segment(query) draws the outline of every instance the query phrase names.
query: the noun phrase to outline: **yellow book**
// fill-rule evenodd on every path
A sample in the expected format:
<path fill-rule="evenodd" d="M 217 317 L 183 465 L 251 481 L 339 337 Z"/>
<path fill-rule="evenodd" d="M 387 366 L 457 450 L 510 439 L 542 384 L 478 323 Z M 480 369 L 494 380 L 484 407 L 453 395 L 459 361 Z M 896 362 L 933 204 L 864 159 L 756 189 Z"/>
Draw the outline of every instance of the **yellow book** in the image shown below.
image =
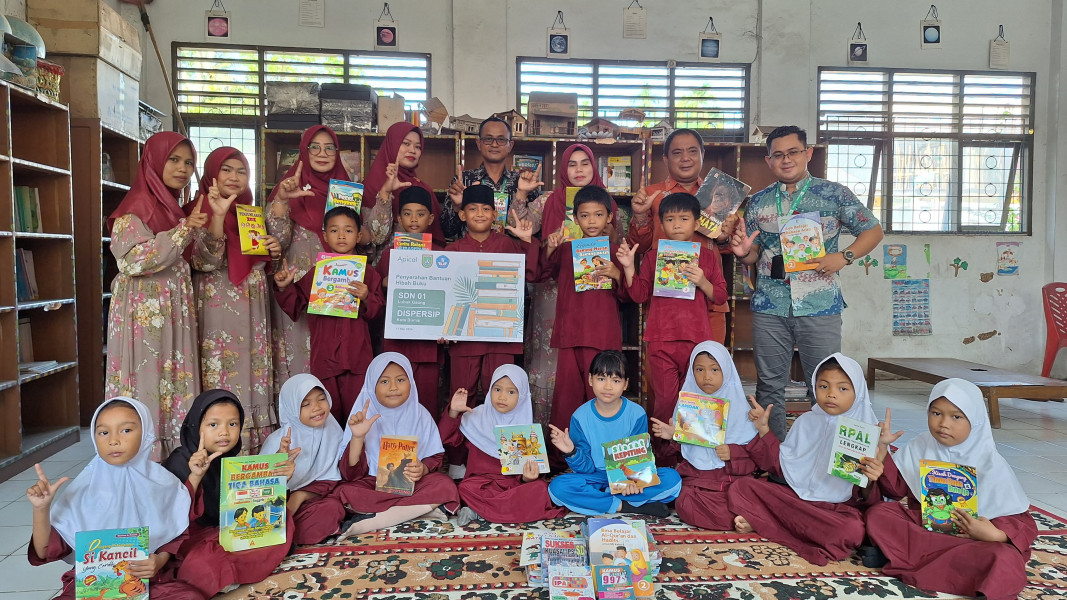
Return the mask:
<path fill-rule="evenodd" d="M 962 509 L 977 518 L 977 475 L 974 467 L 926 459 L 920 459 L 920 477 L 922 517 L 922 524 L 927 530 L 953 534 L 960 533 L 959 529 L 951 519 L 953 509 Z"/>
<path fill-rule="evenodd" d="M 247 255 L 270 255 L 268 250 L 260 237 L 267 234 L 266 226 L 262 208 L 243 204 L 236 204 L 235 207 L 242 254 Z"/>

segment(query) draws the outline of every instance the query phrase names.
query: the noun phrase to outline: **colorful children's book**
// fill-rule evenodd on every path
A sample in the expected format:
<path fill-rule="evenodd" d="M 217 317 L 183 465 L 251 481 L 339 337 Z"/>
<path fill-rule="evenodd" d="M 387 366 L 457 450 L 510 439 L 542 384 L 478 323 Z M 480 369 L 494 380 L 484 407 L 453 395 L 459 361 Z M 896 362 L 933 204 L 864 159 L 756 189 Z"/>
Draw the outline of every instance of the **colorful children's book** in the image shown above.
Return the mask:
<path fill-rule="evenodd" d="M 879 425 L 871 424 L 840 415 L 837 420 L 837 429 L 828 467 L 828 473 L 862 487 L 867 487 L 868 477 L 860 472 L 860 459 L 864 457 L 875 457 L 880 433 Z"/>
<path fill-rule="evenodd" d="M 268 250 L 260 237 L 267 234 L 266 226 L 262 207 L 240 204 L 234 204 L 236 214 L 242 254 L 247 255 L 270 255 Z"/>
<path fill-rule="evenodd" d="M 355 281 L 363 282 L 366 271 L 367 257 L 359 255 L 343 255 L 331 253 L 318 253 L 309 299 L 308 314 L 354 318 L 358 317 L 360 301 L 348 292 L 348 285 Z"/>
<path fill-rule="evenodd" d="M 536 172 L 538 168 L 540 168 L 543 162 L 543 157 L 539 155 L 531 155 L 515 154 L 513 157 L 513 169 L 520 172 L 530 171 L 531 172 Z"/>
<path fill-rule="evenodd" d="M 526 530 L 523 534 L 523 538 L 519 563 L 519 566 L 540 565 L 541 561 L 541 536 L 548 531 L 544 530 Z"/>
<path fill-rule="evenodd" d="M 588 567 L 587 549 L 584 540 L 577 538 L 562 537 L 557 535 L 546 534 L 542 536 L 541 553 L 541 564 L 544 574 L 548 574 L 561 567 Z"/>
<path fill-rule="evenodd" d="M 652 574 L 649 566 L 650 558 L 648 536 L 644 521 L 612 518 L 590 518 L 582 525 L 582 530 L 588 541 L 590 560 L 593 564 L 608 564 L 609 557 L 612 565 L 624 567 L 629 572 L 630 580 L 634 594 L 639 597 L 649 597 L 653 595 Z"/>
<path fill-rule="evenodd" d="M 602 179 L 605 183 L 606 189 L 609 193 L 618 194 L 630 194 L 632 187 L 632 162 L 630 156 L 602 156 L 598 160 Z"/>
<path fill-rule="evenodd" d="M 681 443 L 712 447 L 725 443 L 725 432 L 729 407 L 729 400 L 699 393 L 681 391 L 679 396 L 674 415 L 675 427 L 673 439 Z"/>
<path fill-rule="evenodd" d="M 432 234 L 428 233 L 417 234 L 409 233 L 394 233 L 394 238 L 393 249 L 411 249 L 430 250 L 432 246 Z"/>
<path fill-rule="evenodd" d="M 518 475 L 523 473 L 523 466 L 527 461 L 532 460 L 536 462 L 540 473 L 549 473 L 549 467 L 544 435 L 541 424 L 512 426 L 496 426 L 493 431 L 498 440 L 498 448 L 501 464 L 501 473 L 505 475 Z"/>
<path fill-rule="evenodd" d="M 507 192 L 494 192 L 494 205 L 496 213 L 494 222 L 492 226 L 493 231 L 499 232 L 503 232 L 507 224 L 508 211 L 509 207 L 509 197 Z"/>
<path fill-rule="evenodd" d="M 783 260 L 786 272 L 794 272 L 815 269 L 818 265 L 810 264 L 805 264 L 805 261 L 825 256 L 825 249 L 823 245 L 823 234 L 820 214 L 816 212 L 809 212 L 779 217 L 779 226 Z"/>
<path fill-rule="evenodd" d="M 701 214 L 696 231 L 713 239 L 718 236 L 721 225 L 730 214 L 738 211 L 740 206 L 751 190 L 751 186 L 742 182 L 718 169 L 712 168 L 695 194 L 701 208 Z"/>
<path fill-rule="evenodd" d="M 571 240 L 581 239 L 584 235 L 578 223 L 573 220 L 573 212 L 575 196 L 581 188 L 574 186 L 567 186 L 566 192 L 564 226 L 567 232 L 567 238 Z"/>
<path fill-rule="evenodd" d="M 414 483 L 405 476 L 404 471 L 407 466 L 417 460 L 418 436 L 382 436 L 380 440 L 380 446 L 375 490 L 406 496 L 413 494 Z"/>
<path fill-rule="evenodd" d="M 653 296 L 691 299 L 695 298 L 696 286 L 689 281 L 683 270 L 689 263 L 698 263 L 700 254 L 700 246 L 698 242 L 691 242 L 662 239 L 658 241 L 654 279 Z"/>
<path fill-rule="evenodd" d="M 148 579 L 139 579 L 130 574 L 130 562 L 147 559 L 149 555 L 149 527 L 144 527 L 124 528 L 77 532 L 75 540 L 75 597 L 79 600 L 117 598 L 135 600 L 149 600 Z"/>
<path fill-rule="evenodd" d="M 640 489 L 660 483 L 648 433 L 635 436 L 626 437 L 602 444 L 605 456 L 605 466 L 609 482 L 609 486 L 612 494 L 618 494 L 625 490 L 627 481 L 635 483 Z"/>
<path fill-rule="evenodd" d="M 595 593 L 592 572 L 588 566 L 580 567 L 559 567 L 549 571 L 548 578 L 549 600 L 595 600 Z"/>
<path fill-rule="evenodd" d="M 625 566 L 618 566 L 613 563 L 607 564 L 594 564 L 592 568 L 596 600 L 635 600 L 636 596 L 629 568 Z M 591 561 L 595 563 L 598 559 L 593 553 Z"/>
<path fill-rule="evenodd" d="M 951 518 L 953 509 L 962 509 L 977 518 L 977 476 L 975 467 L 931 460 L 920 459 L 920 474 L 922 519 L 924 527 L 928 530 L 951 534 L 961 533 Z"/>
<path fill-rule="evenodd" d="M 598 276 L 593 273 L 594 269 L 611 262 L 609 238 L 605 236 L 579 239 L 571 241 L 575 290 L 579 292 L 600 289 L 612 289 L 612 279 L 606 276 Z"/>
<path fill-rule="evenodd" d="M 286 540 L 286 509 L 287 489 L 285 476 L 274 475 L 274 470 L 289 459 L 284 452 L 264 455 L 222 458 L 220 519 L 219 534 L 221 547 L 230 552 L 283 544 Z"/>
<path fill-rule="evenodd" d="M 347 206 L 352 208 L 358 213 L 360 213 L 364 188 L 363 184 L 347 181 L 335 179 L 330 179 L 325 211 L 328 212 L 332 209 L 338 206 Z"/>

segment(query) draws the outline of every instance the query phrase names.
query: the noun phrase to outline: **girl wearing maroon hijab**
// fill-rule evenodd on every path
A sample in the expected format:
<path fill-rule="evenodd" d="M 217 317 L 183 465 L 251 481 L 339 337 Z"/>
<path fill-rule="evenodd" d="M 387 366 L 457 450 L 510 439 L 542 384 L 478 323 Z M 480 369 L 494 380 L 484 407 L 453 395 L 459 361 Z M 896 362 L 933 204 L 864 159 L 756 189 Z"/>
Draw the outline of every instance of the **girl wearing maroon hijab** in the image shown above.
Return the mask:
<path fill-rule="evenodd" d="M 109 313 L 105 397 L 126 396 L 136 398 L 148 406 L 158 429 L 151 458 L 158 460 L 180 444 L 180 429 L 187 410 L 200 389 L 196 315 L 191 310 L 194 298 L 189 263 L 205 268 L 220 261 L 224 247 L 220 239 L 204 228 L 210 223 L 219 229 L 230 203 L 224 198 L 197 200 L 197 212 L 187 218 L 179 205 L 180 194 L 194 173 L 195 153 L 190 140 L 174 132 L 163 132 L 150 137 L 144 147 L 137 174 L 129 192 L 108 219 L 112 239 L 110 247 L 120 271 L 111 284 L 112 299 Z"/>
<path fill-rule="evenodd" d="M 338 157 L 339 143 L 337 135 L 326 126 L 317 125 L 309 128 L 302 135 L 297 163 L 289 169 L 270 195 L 267 219 L 268 233 L 280 242 L 284 258 L 298 279 L 313 268 L 318 253 L 328 252 L 323 239 L 323 221 L 330 179 L 348 180 L 348 175 Z M 310 372 L 310 334 L 306 319 L 292 321 L 276 303 L 271 302 L 273 366 L 273 393 L 276 398 L 282 384 L 295 374 Z"/>
<path fill-rule="evenodd" d="M 273 407 L 272 366 L 270 346 L 270 298 L 265 270 L 272 257 L 281 260 L 282 248 L 278 240 L 261 230 L 254 242 L 264 245 L 269 255 L 242 255 L 235 205 L 251 205 L 253 200 L 249 185 L 249 166 L 246 158 L 237 148 L 223 147 L 215 150 L 208 156 L 198 192 L 210 200 L 223 197 L 234 199 L 221 224 L 227 249 L 218 265 L 204 265 L 193 274 L 199 331 L 201 382 L 204 389 L 222 389 L 231 392 L 240 399 L 245 417 L 240 439 L 246 453 L 257 454 L 262 441 L 276 428 L 277 417 Z M 187 211 L 192 212 L 193 206 L 187 205 Z"/>

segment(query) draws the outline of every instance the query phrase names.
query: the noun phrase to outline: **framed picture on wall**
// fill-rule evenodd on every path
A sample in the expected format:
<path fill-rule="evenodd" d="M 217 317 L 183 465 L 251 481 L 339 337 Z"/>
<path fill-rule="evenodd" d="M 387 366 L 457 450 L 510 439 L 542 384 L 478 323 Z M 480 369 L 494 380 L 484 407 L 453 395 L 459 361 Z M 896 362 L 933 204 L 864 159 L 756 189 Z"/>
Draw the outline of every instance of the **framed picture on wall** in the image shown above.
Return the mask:
<path fill-rule="evenodd" d="M 863 65 L 868 63 L 868 42 L 865 40 L 849 40 L 848 45 L 848 55 L 847 59 L 849 64 L 858 64 Z"/>
<path fill-rule="evenodd" d="M 714 32 L 712 33 L 700 33 L 698 39 L 698 60 L 701 62 L 720 62 L 721 33 Z"/>
<path fill-rule="evenodd" d="M 570 54 L 569 37 L 569 29 L 548 28 L 546 42 L 546 56 L 550 58 L 569 58 Z"/>
<path fill-rule="evenodd" d="M 205 22 L 206 40 L 213 41 L 229 39 L 231 35 L 231 13 L 227 11 L 210 10 L 206 11 Z"/>
<path fill-rule="evenodd" d="M 398 50 L 398 22 L 391 20 L 389 21 L 377 21 L 375 28 L 375 35 L 374 50 Z"/>
<path fill-rule="evenodd" d="M 940 49 L 942 40 L 941 35 L 941 20 L 921 20 L 920 25 L 921 49 Z"/>

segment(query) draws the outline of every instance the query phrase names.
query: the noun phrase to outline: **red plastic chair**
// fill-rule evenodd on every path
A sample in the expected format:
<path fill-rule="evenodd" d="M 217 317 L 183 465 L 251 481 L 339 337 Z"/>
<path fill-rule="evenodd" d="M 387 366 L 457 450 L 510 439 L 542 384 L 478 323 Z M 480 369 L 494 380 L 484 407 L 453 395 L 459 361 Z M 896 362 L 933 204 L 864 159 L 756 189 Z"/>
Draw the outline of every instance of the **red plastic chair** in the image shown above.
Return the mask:
<path fill-rule="evenodd" d="M 1062 348 L 1067 347 L 1067 283 L 1053 282 L 1042 287 L 1047 335 L 1044 362 L 1041 375 L 1048 378 L 1058 352 Z"/>

